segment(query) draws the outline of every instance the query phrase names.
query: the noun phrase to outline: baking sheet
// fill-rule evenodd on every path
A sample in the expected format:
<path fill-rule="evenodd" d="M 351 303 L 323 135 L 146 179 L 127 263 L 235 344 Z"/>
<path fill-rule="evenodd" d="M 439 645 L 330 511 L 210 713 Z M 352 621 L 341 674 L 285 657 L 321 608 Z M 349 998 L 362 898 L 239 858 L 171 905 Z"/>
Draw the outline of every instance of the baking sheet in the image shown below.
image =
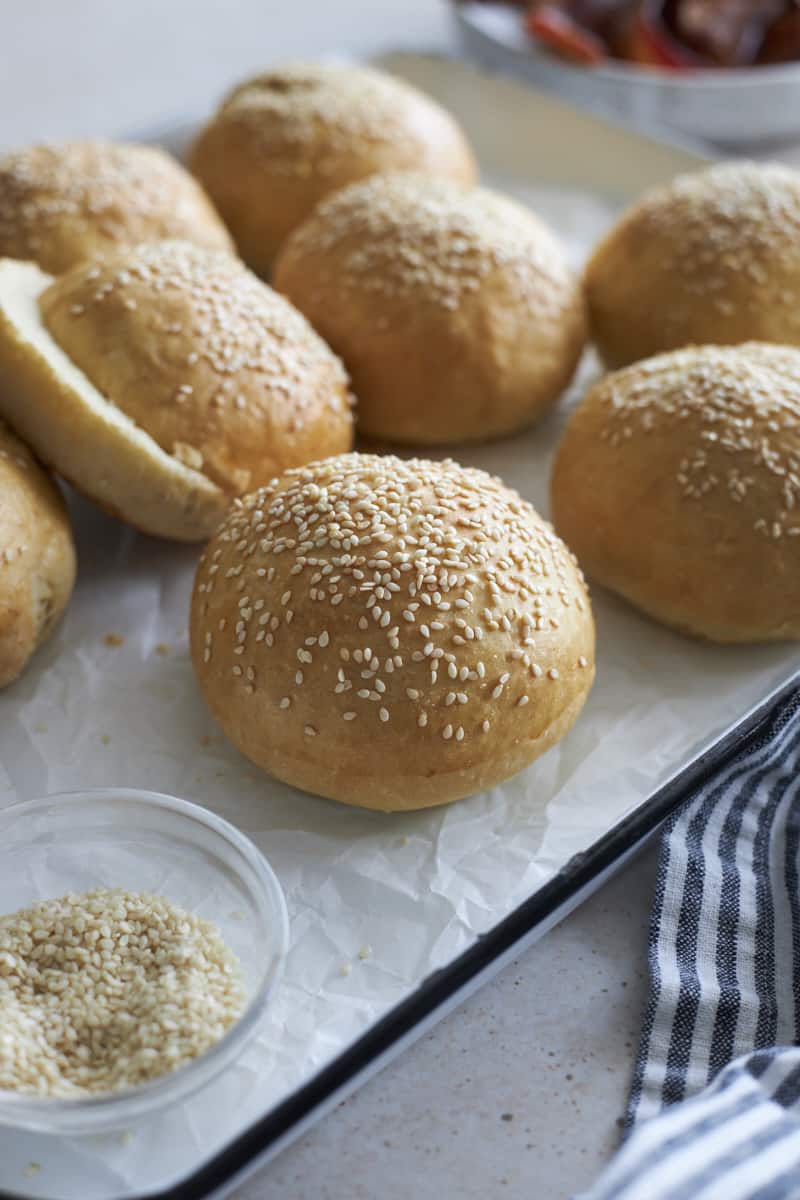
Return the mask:
<path fill-rule="evenodd" d="M 23 679 L 0 697 L 0 806 L 48 792 L 97 786 L 135 786 L 173 793 L 208 806 L 250 833 L 268 856 L 287 892 L 292 942 L 284 983 L 265 1030 L 239 1063 L 178 1109 L 102 1138 L 64 1140 L 0 1129 L 0 1190 L 65 1200 L 102 1200 L 169 1187 L 302 1084 L 420 984 L 528 898 L 575 854 L 586 850 L 714 737 L 800 667 L 797 648 L 715 648 L 683 639 L 646 621 L 611 596 L 593 593 L 598 632 L 598 680 L 578 725 L 562 743 L 508 784 L 444 810 L 390 815 L 353 810 L 304 795 L 260 775 L 219 736 L 194 687 L 187 647 L 187 604 L 198 550 L 150 541 L 73 499 L 80 558 L 79 586 L 66 620 Z M 407 58 L 402 72 L 448 101 L 465 124 L 493 181 L 515 194 L 560 229 L 576 262 L 636 188 L 688 165 L 689 157 L 605 128 L 556 104 L 458 65 Z M 548 463 L 569 400 L 548 421 L 524 435 L 456 456 L 499 474 L 546 512 Z M 596 369 L 587 359 L 582 382 Z"/>

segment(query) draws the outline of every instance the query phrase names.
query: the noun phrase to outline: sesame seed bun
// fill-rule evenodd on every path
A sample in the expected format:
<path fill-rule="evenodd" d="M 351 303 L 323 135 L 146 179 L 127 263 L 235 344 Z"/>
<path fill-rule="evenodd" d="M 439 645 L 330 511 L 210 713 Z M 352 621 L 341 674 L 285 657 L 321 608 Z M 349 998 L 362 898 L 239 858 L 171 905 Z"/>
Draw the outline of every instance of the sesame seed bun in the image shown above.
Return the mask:
<path fill-rule="evenodd" d="M 416 175 L 398 174 L 376 177 L 347 188 L 322 203 L 309 220 L 289 238 L 275 267 L 275 286 L 290 298 L 345 360 L 359 401 L 359 429 L 377 439 L 424 445 L 479 441 L 507 434 L 533 422 L 551 407 L 571 378 L 585 343 L 585 323 L 581 287 L 554 235 L 527 209 L 494 193 Z"/>
<path fill-rule="evenodd" d="M 190 166 L 205 186 L 230 228 L 245 262 L 266 277 L 280 246 L 292 229 L 306 218 L 321 199 L 338 188 L 376 173 L 394 170 L 416 170 L 472 184 L 478 174 L 472 152 L 454 119 L 435 101 L 404 82 L 370 68 L 329 64 L 295 63 L 260 75 L 235 87 L 197 139 L 190 154 Z"/>
<path fill-rule="evenodd" d="M 73 589 L 76 567 L 75 553 L 68 515 L 60 492 L 23 443 L 0 422 L 0 687 L 5 687 L 18 677 L 35 651 L 50 634 L 65 609 Z"/>
<path fill-rule="evenodd" d="M 594 676 L 594 625 L 583 579 L 572 555 L 526 501 L 484 472 L 441 462 L 350 454 L 295 470 L 235 504 L 203 555 L 196 577 L 190 623 L 192 656 L 201 692 L 228 737 L 252 761 L 293 786 L 350 804 L 382 810 L 416 809 L 447 803 L 496 784 L 524 768 L 567 732 L 583 705 Z"/>
<path fill-rule="evenodd" d="M 49 274 L 59 274 L 79 262 L 122 246 L 179 237 L 212 249 L 233 250 L 231 239 L 207 197 L 192 176 L 160 148 L 92 140 L 31 147 L 0 158 L 0 256 L 35 261 Z"/>
<path fill-rule="evenodd" d="M 612 589 L 658 621 L 719 643 L 800 639 L 800 351 L 755 343 L 734 348 L 702 347 L 664 354 L 611 375 L 591 389 L 571 418 L 557 453 L 552 480 L 552 505 L 556 529 L 566 539 L 590 577 Z"/>
<path fill-rule="evenodd" d="M 626 213 L 596 249 L 586 269 L 586 289 L 592 333 L 603 358 L 613 368 L 668 350 L 694 344 L 736 344 L 751 340 L 800 345 L 800 172 L 780 165 L 742 162 L 718 165 L 701 173 L 681 176 L 668 185 L 654 189 Z"/>
<path fill-rule="evenodd" d="M 47 463 L 102 506 L 146 532 L 180 540 L 202 540 L 212 533 L 232 498 L 294 466 L 352 445 L 352 416 L 346 375 L 339 361 L 294 308 L 228 255 L 174 242 L 139 246 L 75 268 L 55 281 L 31 264 L 0 261 L 0 411 Z"/>

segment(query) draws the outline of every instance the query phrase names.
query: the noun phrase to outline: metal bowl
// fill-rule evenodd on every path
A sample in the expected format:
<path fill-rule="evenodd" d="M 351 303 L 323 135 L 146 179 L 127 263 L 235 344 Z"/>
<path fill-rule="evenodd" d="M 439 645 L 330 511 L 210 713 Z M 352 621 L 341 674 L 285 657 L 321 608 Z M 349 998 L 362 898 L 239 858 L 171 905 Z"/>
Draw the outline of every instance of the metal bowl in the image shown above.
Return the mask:
<path fill-rule="evenodd" d="M 800 63 L 737 69 L 701 70 L 679 74 L 623 63 L 590 67 L 571 65 L 539 47 L 522 26 L 518 9 L 473 0 L 455 6 L 455 19 L 463 47 L 471 58 L 492 69 L 514 74 L 539 87 L 557 93 L 579 105 L 637 128 L 729 150 L 746 151 L 800 140 Z"/>

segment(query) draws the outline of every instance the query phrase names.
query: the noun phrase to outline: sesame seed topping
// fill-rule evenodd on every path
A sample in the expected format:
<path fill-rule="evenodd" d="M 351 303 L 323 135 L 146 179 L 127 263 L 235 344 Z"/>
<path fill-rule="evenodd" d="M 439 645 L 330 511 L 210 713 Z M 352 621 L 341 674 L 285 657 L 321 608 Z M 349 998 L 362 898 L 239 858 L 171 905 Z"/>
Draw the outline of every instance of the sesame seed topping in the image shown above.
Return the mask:
<path fill-rule="evenodd" d="M 169 453 L 190 468 L 201 472 L 232 496 L 251 489 L 275 473 L 275 456 L 282 457 L 282 438 L 308 440 L 321 427 L 329 445 L 345 447 L 350 443 L 352 422 L 347 376 L 341 363 L 304 318 L 288 301 L 252 274 L 235 257 L 180 241 L 162 241 L 122 249 L 92 268 L 79 266 L 55 281 L 41 296 L 42 319 L 59 345 L 98 388 Z M 162 339 L 181 336 L 181 358 L 156 340 L 155 329 Z M 102 318 L 105 353 L 96 353 L 96 337 L 86 338 Z M 278 446 L 267 455 L 258 428 L 270 428 Z M 226 404 L 223 438 L 214 409 Z M 70 312 L 77 303 L 88 311 L 78 321 Z M 189 345 L 197 360 L 189 364 L 184 353 Z M 275 555 L 294 548 L 274 546 Z M 89 269 L 100 272 L 90 281 Z"/>
<path fill-rule="evenodd" d="M 403 737 L 408 727 L 427 728 L 447 742 L 466 746 L 474 733 L 485 731 L 481 708 L 491 701 L 497 714 L 529 702 L 530 659 L 525 645 L 553 609 L 587 598 L 580 572 L 562 542 L 519 496 L 485 473 L 446 461 L 435 463 L 353 453 L 293 470 L 235 504 L 201 560 L 195 599 L 201 641 L 206 628 L 215 630 L 214 657 L 224 665 L 240 653 L 245 680 L 275 697 L 272 703 L 288 709 L 294 688 L 304 687 L 314 711 L 291 704 L 306 738 L 320 738 L 314 753 L 330 753 L 338 723 L 377 713 L 381 738 Z M 220 611 L 228 611 L 225 595 L 201 593 L 213 566 L 241 586 L 236 621 L 219 628 Z M 477 660 L 478 630 L 492 634 L 483 658 Z M 296 620 L 288 622 L 286 581 L 290 579 Z M 467 725 L 451 718 L 469 713 L 475 715 Z M 318 648 L 337 647 L 333 662 Z M 379 624 L 372 619 L 376 605 L 382 610 Z M 273 643 L 257 639 L 267 628 Z M 557 641 L 550 652 L 562 664 Z M 468 627 L 475 634 L 469 642 L 463 635 Z M 303 670 L 287 669 L 290 659 Z"/>
<path fill-rule="evenodd" d="M 600 438 L 615 456 L 609 467 L 620 474 L 627 456 L 641 460 L 642 444 L 619 439 L 622 425 L 656 437 L 659 444 L 675 444 L 672 486 L 687 506 L 696 510 L 686 519 L 698 522 L 713 504 L 715 513 L 728 511 L 729 519 L 740 525 L 742 505 L 747 505 L 754 531 L 765 539 L 781 541 L 800 501 L 800 414 L 796 397 L 800 388 L 800 353 L 794 349 L 757 343 L 726 347 L 703 347 L 660 355 L 607 377 L 588 393 L 583 405 L 601 417 Z"/>
<path fill-rule="evenodd" d="M 323 261 L 326 255 L 336 253 L 336 284 L 342 291 L 404 299 L 416 296 L 424 283 L 426 303 L 451 312 L 475 294 L 487 278 L 502 268 L 518 291 L 520 305 L 532 315 L 554 319 L 574 300 L 574 282 L 559 245 L 542 223 L 528 210 L 507 198 L 481 188 L 467 189 L 446 180 L 424 175 L 392 173 L 375 175 L 340 190 L 323 200 L 314 213 L 291 237 L 284 257 L 290 261 Z M 382 329 L 382 304 L 364 309 L 364 319 Z M 471 603 L 466 596 L 455 599 L 455 606 L 464 610 Z"/>
<path fill-rule="evenodd" d="M 49 145 L 38 145 L 8 155 L 0 161 L 0 254 L 34 260 L 52 274 L 60 274 L 79 260 L 90 257 L 100 245 L 109 250 L 115 242 L 128 245 L 182 237 L 227 252 L 231 244 L 220 223 L 214 220 L 196 183 L 168 154 L 152 146 L 87 140 Z M 93 280 L 102 275 L 98 268 Z"/>

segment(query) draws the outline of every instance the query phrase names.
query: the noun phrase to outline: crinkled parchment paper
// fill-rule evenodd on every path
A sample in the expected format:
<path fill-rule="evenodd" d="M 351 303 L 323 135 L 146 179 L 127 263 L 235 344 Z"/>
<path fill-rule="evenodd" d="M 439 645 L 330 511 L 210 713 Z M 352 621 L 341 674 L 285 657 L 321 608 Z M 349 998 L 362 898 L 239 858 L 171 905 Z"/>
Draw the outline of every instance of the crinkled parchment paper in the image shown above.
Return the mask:
<path fill-rule="evenodd" d="M 584 713 L 569 736 L 523 774 L 496 789 L 442 810 L 400 816 L 357 811 L 302 794 L 260 775 L 220 736 L 195 689 L 187 647 L 187 609 L 197 550 L 147 540 L 77 500 L 73 505 L 80 550 L 79 586 L 65 622 L 20 682 L 0 696 L 0 806 L 48 792 L 100 786 L 140 787 L 174 794 L 212 808 L 250 834 L 269 858 L 286 890 L 291 920 L 291 946 L 284 983 L 262 1034 L 237 1065 L 181 1106 L 119 1134 L 72 1141 L 0 1130 L 0 1188 L 35 1195 L 92 1200 L 163 1187 L 205 1160 L 332 1058 L 436 968 L 440 968 L 533 892 L 576 852 L 585 850 L 690 757 L 800 665 L 798 653 L 784 647 L 714 649 L 654 626 L 611 596 L 593 593 L 598 629 L 598 679 Z M 546 513 L 549 459 L 567 404 L 560 413 L 525 435 L 456 456 L 503 476 Z M 523 188 L 512 178 L 502 181 L 560 229 L 577 261 L 614 214 L 611 201 L 577 192 Z M 31 1161 L 42 1165 L 34 1176 L 24 1172 Z M 124 640 L 107 646 L 109 633 Z"/>

